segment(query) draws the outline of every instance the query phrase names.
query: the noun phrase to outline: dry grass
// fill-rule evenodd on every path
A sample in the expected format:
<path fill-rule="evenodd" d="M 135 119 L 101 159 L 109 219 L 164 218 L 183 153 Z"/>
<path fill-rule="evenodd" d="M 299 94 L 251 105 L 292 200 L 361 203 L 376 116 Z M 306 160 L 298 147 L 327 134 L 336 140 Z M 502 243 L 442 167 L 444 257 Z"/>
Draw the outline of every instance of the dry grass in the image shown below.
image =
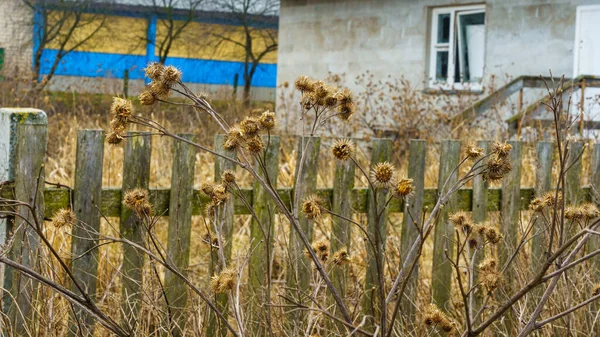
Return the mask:
<path fill-rule="evenodd" d="M 45 178 L 51 182 L 72 186 L 73 181 L 77 134 L 78 129 L 107 129 L 109 97 L 58 94 L 31 101 L 49 113 L 49 144 Z M 178 108 L 168 105 L 158 105 L 141 111 L 173 132 L 192 133 L 196 135 L 198 143 L 212 147 L 212 137 L 217 129 L 205 116 L 191 109 Z M 115 318 L 119 316 L 121 287 L 119 278 L 122 259 L 121 245 L 110 245 L 99 248 L 98 298 L 100 307 Z M 192 242 L 189 272 L 190 280 L 204 289 L 208 289 L 209 265 L 217 262 L 210 259 L 210 249 L 202 240 L 207 228 L 207 219 L 201 216 L 194 216 L 192 226 Z M 39 294 L 40 304 L 39 308 L 40 336 L 63 336 L 66 332 L 66 319 L 69 309 L 66 301 L 48 289 L 42 289 Z M 140 323 L 144 337 L 158 334 L 164 315 L 156 310 L 162 307 L 160 290 L 152 274 L 152 265 L 148 262 L 144 270 L 150 281 L 144 284 L 144 301 Z M 167 137 L 153 137 L 150 188 L 166 188 L 170 186 L 173 140 Z M 346 299 L 349 304 L 359 307 L 365 275 L 365 246 L 359 230 L 355 229 L 350 273 L 351 281 Z M 283 187 L 293 187 L 297 155 L 297 145 L 294 137 L 282 136 L 278 184 Z M 106 146 L 104 154 L 103 186 L 120 186 L 122 182 L 123 162 L 123 148 Z M 438 183 L 439 140 L 450 134 L 432 134 L 435 128 L 413 131 L 430 141 L 427 158 L 426 187 L 436 187 Z M 433 240 L 427 240 L 420 261 L 419 296 L 416 300 L 417 308 L 424 308 L 429 302 L 431 280 Z M 249 244 L 250 216 L 237 216 L 234 225 L 232 264 L 240 262 Z M 388 258 L 391 266 L 400 264 L 400 236 L 403 220 L 401 214 L 392 214 L 388 219 Z M 323 137 L 317 187 L 331 187 L 334 161 L 328 150 L 333 138 Z M 277 217 L 275 231 L 275 260 L 279 266 L 285 266 L 290 226 L 283 217 Z M 544 328 L 539 334 L 544 336 L 561 335 L 566 326 L 576 327 L 593 326 L 591 313 L 582 312 L 572 316 L 572 320 Z M 202 182 L 214 180 L 214 161 L 211 154 L 197 153 L 194 186 L 198 187 Z M 56 229 L 48 226 L 46 233 L 63 258 L 70 259 L 70 234 L 67 228 Z M 535 178 L 535 148 L 530 144 L 524 147 L 523 170 L 520 186 L 533 186 Z M 560 287 L 571 288 L 577 285 L 580 297 L 585 299 L 594 283 L 594 276 L 582 269 L 573 274 L 583 276 L 582 280 L 564 278 Z M 201 330 L 207 313 L 204 305 L 194 299 L 189 312 L 190 335 Z M 399 137 L 395 141 L 394 161 L 401 177 L 406 175 L 408 138 Z M 357 140 L 357 161 L 366 168 L 370 158 L 370 139 L 372 134 Z M 315 240 L 330 237 L 332 217 L 325 217 L 315 224 Z M 565 298 L 559 293 L 547 315 L 565 310 L 565 303 L 579 302 L 579 299 Z M 119 236 L 118 219 L 102 222 L 101 232 L 106 235 Z M 456 320 L 461 318 L 461 304 L 459 294 L 455 291 L 450 313 Z M 222 104 L 226 116 L 232 121 L 243 114 L 236 105 Z M 166 243 L 167 219 L 160 219 L 156 226 L 156 236 Z M 277 303 L 282 302 L 278 295 L 283 294 L 283 280 L 280 273 L 275 273 L 277 289 L 273 294 L 272 300 Z M 48 255 L 43 271 L 50 276 L 59 270 L 55 260 Z M 274 328 L 283 332 L 284 311 L 276 309 Z M 528 255 L 519 256 L 516 269 L 529 270 Z M 590 157 L 587 153 L 583 156 L 584 182 L 588 182 Z M 240 185 L 251 186 L 252 178 L 238 170 Z M 357 173 L 356 186 L 367 187 L 366 179 Z M 521 227 L 532 218 L 531 212 L 522 212 Z M 420 326 L 414 336 L 423 336 L 428 332 Z M 491 212 L 491 221 L 500 222 L 498 212 Z M 105 330 L 96 329 L 96 336 L 110 336 Z M 366 223 L 365 215 L 356 214 L 355 220 Z M 317 331 L 326 332 L 326 324 L 317 324 Z M 525 282 L 529 273 L 522 273 L 518 282 Z M 589 332 L 579 331 L 578 336 L 593 336 Z M 390 279 L 398 270 L 387 270 Z M 164 269 L 157 267 L 161 275 Z M 471 137 L 460 140 L 472 141 Z"/>

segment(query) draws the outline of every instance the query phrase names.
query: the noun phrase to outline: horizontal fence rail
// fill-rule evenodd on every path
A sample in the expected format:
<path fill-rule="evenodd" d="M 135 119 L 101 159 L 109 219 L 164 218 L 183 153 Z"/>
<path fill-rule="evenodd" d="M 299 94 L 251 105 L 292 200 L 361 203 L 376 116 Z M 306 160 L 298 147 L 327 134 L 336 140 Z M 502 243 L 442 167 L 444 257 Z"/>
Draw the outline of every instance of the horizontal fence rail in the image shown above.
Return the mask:
<path fill-rule="evenodd" d="M 44 194 L 46 211 L 45 215 L 47 219 L 52 217 L 60 209 L 67 208 L 71 205 L 70 190 L 65 188 L 46 188 Z M 119 217 L 122 209 L 122 190 L 118 188 L 102 188 L 101 208 L 102 214 L 107 217 Z M 169 207 L 171 190 L 166 188 L 151 189 L 149 191 L 149 197 L 156 215 L 163 216 L 169 216 Z M 367 213 L 367 188 L 354 188 L 350 194 L 352 209 L 353 213 Z M 473 189 L 460 189 L 457 193 L 457 210 L 473 211 Z M 487 211 L 499 211 L 503 208 L 501 202 L 502 196 L 502 188 L 488 188 L 487 193 Z M 192 196 L 192 215 L 203 215 L 206 204 L 210 202 L 210 198 L 195 189 Z M 520 188 L 520 210 L 527 210 L 531 201 L 535 198 L 535 187 Z M 425 188 L 423 194 L 423 207 L 433 208 L 437 199 L 437 188 Z M 235 214 L 244 215 L 250 215 L 249 210 L 239 197 L 233 196 Z M 289 207 L 294 193 L 294 188 L 277 188 L 278 193 Z M 330 202 L 333 197 L 333 188 L 316 189 L 316 194 L 328 203 L 327 207 L 331 206 Z M 404 209 L 404 203 L 398 199 L 393 199 L 388 206 L 389 213 L 401 213 Z M 593 200 L 593 192 L 590 186 L 582 187 L 581 192 L 583 197 L 582 201 L 589 202 Z M 240 188 L 244 198 L 249 201 L 253 200 L 253 188 Z M 0 197 L 7 198 L 12 197 L 12 192 L 8 189 L 3 189 Z"/>

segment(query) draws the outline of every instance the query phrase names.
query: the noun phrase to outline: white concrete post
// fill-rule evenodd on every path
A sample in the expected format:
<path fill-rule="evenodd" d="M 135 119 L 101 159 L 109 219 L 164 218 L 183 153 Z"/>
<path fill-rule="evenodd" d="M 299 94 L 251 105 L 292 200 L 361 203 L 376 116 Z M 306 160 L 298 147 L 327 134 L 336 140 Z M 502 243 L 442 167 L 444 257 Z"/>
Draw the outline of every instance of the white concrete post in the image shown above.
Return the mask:
<path fill-rule="evenodd" d="M 44 186 L 44 175 L 43 168 L 47 146 L 47 117 L 44 111 L 30 108 L 0 108 L 0 194 L 5 195 L 6 187 L 14 189 L 14 199 L 30 203 L 35 200 L 39 211 L 38 220 L 43 221 L 44 206 L 42 193 Z M 11 232 L 14 237 L 12 251 L 23 251 L 23 254 L 9 254 L 10 258 L 24 265 L 33 266 L 37 264 L 36 257 L 38 242 L 37 236 L 23 226 L 17 226 L 23 224 L 23 220 L 6 217 L 1 217 L 0 222 L 0 244 L 3 248 L 7 239 L 7 233 Z M 10 290 L 13 296 L 6 296 L 2 309 L 5 313 L 12 306 L 13 298 L 17 303 L 26 321 L 30 310 L 29 304 L 32 284 L 30 280 L 26 280 L 16 283 L 14 278 L 19 277 L 6 270 L 4 265 L 0 265 L 0 283 L 4 289 Z M 15 328 L 19 331 L 25 323 L 19 314 L 10 318 Z M 31 220 L 31 214 L 24 209 L 19 209 L 20 215 Z M 13 225 L 20 228 L 18 231 L 13 231 Z M 37 191 L 39 198 L 33 199 Z"/>

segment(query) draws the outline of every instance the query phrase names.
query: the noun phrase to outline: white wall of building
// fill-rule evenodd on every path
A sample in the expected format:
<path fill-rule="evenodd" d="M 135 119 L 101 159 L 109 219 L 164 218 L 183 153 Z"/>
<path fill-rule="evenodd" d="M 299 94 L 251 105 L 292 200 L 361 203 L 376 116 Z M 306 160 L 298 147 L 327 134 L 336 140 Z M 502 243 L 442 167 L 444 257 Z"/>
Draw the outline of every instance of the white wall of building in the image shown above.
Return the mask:
<path fill-rule="evenodd" d="M 330 73 L 345 75 L 346 85 L 355 90 L 354 78 L 368 70 L 377 79 L 405 76 L 413 85 L 425 88 L 428 77 L 428 55 L 431 9 L 440 6 L 451 6 L 483 3 L 479 1 L 444 0 L 281 0 L 279 39 L 278 83 L 291 82 L 301 74 L 322 79 Z M 507 78 L 523 75 L 547 75 L 550 68 L 558 76 L 564 73 L 568 78 L 573 75 L 573 55 L 575 32 L 576 11 L 577 5 L 600 4 L 600 0 L 486 0 L 484 86 L 494 74 L 499 84 Z"/>

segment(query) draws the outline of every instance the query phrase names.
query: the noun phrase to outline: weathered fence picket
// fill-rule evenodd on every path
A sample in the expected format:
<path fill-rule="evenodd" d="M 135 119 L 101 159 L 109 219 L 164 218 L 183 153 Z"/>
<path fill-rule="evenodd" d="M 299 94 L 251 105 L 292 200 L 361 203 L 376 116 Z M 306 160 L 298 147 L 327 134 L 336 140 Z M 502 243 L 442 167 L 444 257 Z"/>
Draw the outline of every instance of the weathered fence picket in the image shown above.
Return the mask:
<path fill-rule="evenodd" d="M 268 192 L 259 182 L 255 181 L 253 185 L 252 204 L 256 218 L 252 219 L 250 231 L 251 253 L 250 260 L 248 266 L 249 283 L 250 309 L 248 313 L 249 324 L 253 335 L 260 336 L 267 335 L 265 322 L 269 323 L 271 317 L 268 313 L 272 308 L 257 304 L 269 302 L 271 291 L 270 281 L 273 276 L 273 251 L 274 247 L 273 240 L 275 222 L 276 206 Z M 273 189 L 277 188 L 280 141 L 280 136 L 264 136 L 263 140 L 267 146 L 260 162 L 256 159 L 255 168 L 261 178 L 265 180 Z"/>
<path fill-rule="evenodd" d="M 101 214 L 99 209 L 101 201 L 102 186 L 103 155 L 105 134 L 103 130 L 79 130 L 77 137 L 77 143 L 75 173 L 73 196 L 73 211 L 76 217 L 78 225 L 72 227 L 71 251 L 72 255 L 71 269 L 79 284 L 89 295 L 92 301 L 95 301 L 98 264 L 98 252 L 95 248 L 99 239 Z M 74 308 L 77 318 L 71 321 L 69 328 L 69 336 L 93 336 L 94 317 L 87 314 L 80 308 Z M 78 294 L 78 288 L 71 283 L 71 290 Z"/>
<path fill-rule="evenodd" d="M 317 174 L 318 162 L 321 140 L 319 137 L 301 137 L 298 142 L 298 149 L 296 163 L 296 174 L 295 181 L 300 183 L 295 185 L 294 196 L 300 203 L 307 197 L 316 192 Z M 289 259 L 286 277 L 286 284 L 292 289 L 298 289 L 291 294 L 295 300 L 302 301 L 305 297 L 303 293 L 309 289 L 311 278 L 311 261 L 304 256 L 305 249 L 299 233 L 292 228 L 290 231 L 288 247 Z M 307 219 L 298 209 L 299 224 L 301 229 L 305 234 L 308 240 L 312 242 L 314 221 Z M 306 317 L 305 313 L 296 312 L 292 314 L 296 321 L 302 320 Z M 297 329 L 299 325 L 295 323 L 293 329 Z M 299 334 L 296 330 L 294 335 Z"/>
<path fill-rule="evenodd" d="M 537 159 L 535 185 L 535 196 L 540 197 L 552 189 L 552 168 L 554 161 L 554 142 L 539 142 L 536 146 L 536 155 Z M 532 235 L 531 271 L 534 273 L 538 270 L 540 264 L 543 260 L 544 248 L 544 244 L 546 241 L 545 233 L 543 231 L 543 222 L 535 220 Z"/>
<path fill-rule="evenodd" d="M 142 228 L 143 221 L 132 211 L 126 207 L 121 207 L 123 199 L 126 193 L 137 188 L 148 189 L 150 176 L 152 135 L 148 132 L 129 132 L 127 141 L 124 148 L 123 180 L 121 193 L 117 202 L 120 207 L 120 237 L 143 246 Z M 123 248 L 122 281 L 122 322 L 127 324 L 133 331 L 138 320 L 141 303 L 142 271 L 144 263 L 143 255 L 130 245 L 124 243 Z"/>
<path fill-rule="evenodd" d="M 502 180 L 502 197 L 501 220 L 500 230 L 503 236 L 503 244 L 498 246 L 498 264 L 500 270 L 504 270 L 505 266 L 510 263 L 513 255 L 517 248 L 519 237 L 518 230 L 520 226 L 520 213 L 522 205 L 520 191 L 520 186 L 522 166 L 522 142 L 518 141 L 511 141 L 512 150 L 509 154 L 509 160 L 512 164 L 512 169 Z M 513 288 L 516 276 L 513 268 L 508 268 L 503 275 L 506 281 L 507 295 Z M 504 322 L 507 331 L 511 331 L 514 327 L 514 317 L 510 312 Z"/>
<path fill-rule="evenodd" d="M 214 213 L 212 225 L 220 228 L 210 228 L 210 232 L 215 234 L 221 233 L 217 249 L 211 249 L 211 260 L 209 266 L 209 275 L 214 276 L 227 268 L 231 258 L 233 238 L 234 210 L 234 201 L 232 197 L 229 200 L 225 201 L 225 205 L 222 209 L 222 215 L 219 211 Z M 218 317 L 210 310 L 207 331 L 207 335 L 212 336 L 219 335 L 223 337 L 227 335 L 227 330 Z M 235 172 L 236 165 L 231 161 L 221 157 L 215 157 L 214 172 L 215 178 L 215 182 L 221 182 L 221 175 L 228 170 Z M 237 155 L 235 151 L 226 150 L 223 146 L 225 141 L 225 135 L 220 134 L 215 136 L 214 143 L 214 148 L 216 152 L 224 156 L 235 159 Z M 228 309 L 228 294 L 219 293 L 214 296 L 217 308 L 227 317 Z"/>
<path fill-rule="evenodd" d="M 441 308 L 447 308 L 447 303 L 450 299 L 451 289 L 452 266 L 448 260 L 448 257 L 453 258 L 453 243 L 455 239 L 454 232 L 454 227 L 448 220 L 450 214 L 458 209 L 458 197 L 455 193 L 449 199 L 447 203 L 441 211 L 434 229 L 434 240 L 432 274 L 432 300 Z M 453 185 L 458 181 L 458 171 L 455 170 L 460 160 L 460 151 L 461 145 L 459 141 L 453 140 L 445 140 L 441 142 L 440 155 L 440 160 L 438 184 L 438 197 L 441 197 L 450 190 Z"/>
<path fill-rule="evenodd" d="M 365 279 L 365 291 L 363 299 L 363 313 L 373 316 L 377 322 L 381 313 L 380 306 L 383 304 L 377 299 L 382 297 L 377 292 L 383 290 L 376 286 L 381 284 L 384 279 L 383 258 L 385 250 L 387 231 L 387 216 L 386 201 L 388 188 L 380 188 L 375 191 L 369 189 L 367 193 L 367 232 L 368 238 L 365 242 L 366 252 L 365 264 L 367 269 Z M 372 140 L 372 150 L 370 168 L 372 171 L 378 163 L 391 162 L 392 158 L 392 139 L 378 139 L 376 138 Z M 371 178 L 371 184 L 376 184 L 375 180 Z"/>
<path fill-rule="evenodd" d="M 196 149 L 187 143 L 176 141 L 173 145 L 173 163 L 171 181 L 171 189 L 169 207 L 170 212 L 168 230 L 167 258 L 183 276 L 188 276 L 187 270 L 189 265 L 191 233 L 192 209 L 192 199 L 194 188 L 195 155 Z M 164 287 L 166 298 L 171 308 L 171 318 L 169 324 L 170 336 L 177 337 L 182 336 L 183 329 L 187 318 L 184 311 L 186 307 L 188 294 L 184 281 L 174 273 L 167 269 L 165 273 Z M 194 136 L 190 134 L 180 134 L 179 136 L 189 141 L 194 141 Z M 169 335 L 165 330 L 164 335 Z"/>
<path fill-rule="evenodd" d="M 331 211 L 341 217 L 332 219 L 331 250 L 334 253 L 344 249 L 348 252 L 350 257 L 352 253 L 351 242 L 351 238 L 353 226 L 350 221 L 352 218 L 351 198 L 350 194 L 354 187 L 355 169 L 354 163 L 349 160 L 344 161 L 336 161 L 333 183 L 333 192 L 331 202 Z M 348 270 L 344 268 L 335 268 L 332 272 L 332 281 L 341 294 L 346 294 Z"/>
<path fill-rule="evenodd" d="M 472 222 L 479 224 L 485 222 L 488 216 L 488 211 L 487 207 L 488 201 L 488 182 L 484 180 L 481 175 L 477 175 L 473 180 Z M 479 280 L 479 269 L 478 267 L 485 255 L 485 246 L 484 249 L 476 252 L 472 271 L 471 269 L 473 285 L 478 284 Z M 480 307 L 482 303 L 483 295 L 481 288 L 477 286 L 474 296 L 476 308 Z M 484 153 L 489 153 L 491 143 L 488 141 L 478 141 L 477 146 L 483 149 Z M 481 164 L 485 163 L 488 159 L 484 159 Z"/>
<path fill-rule="evenodd" d="M 426 155 L 427 142 L 424 140 L 411 140 L 409 148 L 408 169 L 408 178 L 413 180 L 414 190 L 414 195 L 407 200 L 404 207 L 408 207 L 403 213 L 403 225 L 401 233 L 401 251 L 400 256 L 405 258 L 413 242 L 419 237 L 419 229 L 422 225 L 423 209 L 423 202 L 425 185 Z M 417 296 L 419 267 L 419 261 L 417 261 L 411 274 L 407 276 L 409 280 L 406 287 L 404 298 L 400 299 L 402 302 L 402 311 L 409 322 L 414 317 L 416 310 L 414 300 Z"/>
<path fill-rule="evenodd" d="M 581 158 L 584 150 L 583 142 L 577 141 L 569 142 L 567 161 L 567 166 L 568 170 L 565 176 L 565 205 L 574 205 L 580 203 L 583 196 L 580 186 L 581 186 L 582 162 Z"/>
<path fill-rule="evenodd" d="M 384 210 L 390 195 L 386 189 L 354 188 L 355 166 L 352 161 L 336 161 L 332 188 L 316 188 L 321 139 L 316 137 L 301 138 L 298 142 L 296 177 L 299 184 L 293 188 L 277 188 L 280 137 L 266 135 L 263 140 L 267 147 L 255 164 L 261 178 L 267 179 L 290 209 L 293 198 L 301 202 L 310 195 L 318 194 L 335 216 L 331 222 L 329 264 L 335 252 L 346 248 L 350 256 L 357 251 L 351 239 L 355 227 L 351 220 L 356 213 L 366 214 L 368 239 L 364 235 L 366 250 L 364 295 L 361 309 L 378 319 L 380 312 L 378 288 L 383 276 L 381 256 L 386 249 L 387 213 L 403 212 L 400 249 L 402 258 L 418 236 L 423 218 L 436 202 L 458 179 L 459 171 L 454 170 L 461 158 L 461 142 L 454 140 L 441 141 L 438 188 L 425 188 L 427 141 L 411 139 L 407 167 L 407 177 L 413 179 L 414 193 L 407 200 L 391 199 Z M 0 189 L 2 197 L 15 195 L 18 200 L 36 203 L 40 225 L 43 218 L 51 218 L 59 209 L 72 207 L 79 223 L 72 229 L 71 270 L 83 287 L 95 301 L 98 261 L 97 247 L 101 215 L 121 218 L 121 237 L 143 245 L 142 221 L 122 204 L 125 194 L 135 188 L 149 189 L 151 138 L 149 133 L 130 133 L 125 145 L 123 184 L 121 188 L 101 188 L 104 132 L 97 130 L 80 130 L 78 136 L 74 189 L 44 188 L 43 166 L 46 140 L 46 125 L 25 124 L 16 126 L 14 182 L 9 193 Z M 433 235 L 432 300 L 445 310 L 450 307 L 453 269 L 446 256 L 454 258 L 455 229 L 448 219 L 450 213 L 459 210 L 471 212 L 474 223 L 486 222 L 489 212 L 499 212 L 504 243 L 498 246 L 499 266 L 500 270 L 508 263 L 521 239 L 519 230 L 520 212 L 528 209 L 531 199 L 553 189 L 552 176 L 554 142 L 536 143 L 536 180 L 534 188 L 520 188 L 522 164 L 523 142 L 510 142 L 513 148 L 509 155 L 513 170 L 503 178 L 501 189 L 491 187 L 479 176 L 474 179 L 472 188 L 462 188 L 449 199 L 439 215 Z M 248 283 L 243 285 L 250 309 L 245 314 L 248 331 L 255 335 L 266 335 L 265 324 L 270 318 L 271 279 L 273 275 L 274 226 L 291 226 L 286 221 L 276 222 L 278 210 L 265 188 L 255 181 L 251 189 L 235 187 L 216 223 L 220 228 L 208 228 L 212 236 L 217 230 L 222 236 L 219 249 L 211 249 L 211 260 L 206 280 L 232 264 L 233 228 L 235 215 L 251 215 L 250 243 L 242 252 L 251 253 L 248 263 Z M 169 216 L 167 260 L 185 276 L 189 267 L 192 215 L 203 215 L 211 199 L 194 188 L 195 147 L 175 140 L 173 147 L 173 169 L 170 189 L 150 189 L 149 194 L 155 216 Z M 571 142 L 564 195 L 567 205 L 600 200 L 600 144 L 594 144 L 591 150 L 590 187 L 581 187 L 583 167 L 581 154 L 585 147 L 583 142 Z M 144 259 L 134 247 L 123 245 L 121 319 L 134 331 L 141 305 Z M 299 234 L 290 227 L 288 245 L 286 282 L 291 300 L 304 301 L 315 272 Z M 177 274 L 164 270 L 165 299 L 169 305 L 169 330 L 162 334 L 180 337 L 189 318 L 185 313 L 190 304 L 185 284 Z M 11 300 L 5 300 L 5 307 L 17 331 L 35 314 L 29 304 L 35 290 L 34 283 L 8 268 L 4 286 L 11 291 L 23 315 L 17 314 Z M 12 250 L 24 248 L 25 255 L 11 256 L 27 266 L 36 265 L 37 234 L 19 229 Z M 409 278 L 400 308 L 404 319 L 414 317 L 420 269 L 418 262 Z M 93 319 L 77 308 L 69 321 L 70 335 L 92 336 Z M 531 262 L 533 272 L 543 259 L 544 236 L 540 225 L 534 224 L 531 236 Z M 388 139 L 372 139 L 371 166 L 392 159 L 392 141 Z M 333 267 L 331 277 L 338 292 L 343 296 L 347 294 L 349 274 L 346 268 Z M 228 333 L 221 320 L 209 312 L 205 325 L 207 335 L 224 336 Z M 236 169 L 235 164 L 223 158 L 215 158 L 215 182 L 220 182 L 223 171 Z M 312 243 L 315 223 L 297 210 L 300 226 Z M 212 297 L 225 316 L 230 311 L 227 294 L 217 294 Z M 224 135 L 217 135 L 214 141 L 215 152 L 235 158 L 236 153 L 223 149 Z M 291 315 L 297 324 L 308 317 L 305 312 L 295 311 Z M 518 275 L 510 274 L 510 268 L 504 276 L 508 290 Z M 493 249 L 478 253 L 473 266 L 478 265 L 484 254 L 494 254 Z M 476 308 L 481 306 L 481 290 L 475 290 Z M 487 153 L 491 147 L 488 140 L 477 143 Z M 509 329 L 516 323 L 509 317 L 503 321 Z M 478 282 L 477 267 L 471 271 L 474 284 Z M 600 247 L 599 239 L 593 238 L 590 247 Z M 591 263 L 600 269 L 600 258 L 594 258 Z M 26 209 L 19 211 L 32 220 Z M 193 141 L 193 135 L 179 135 Z"/>

